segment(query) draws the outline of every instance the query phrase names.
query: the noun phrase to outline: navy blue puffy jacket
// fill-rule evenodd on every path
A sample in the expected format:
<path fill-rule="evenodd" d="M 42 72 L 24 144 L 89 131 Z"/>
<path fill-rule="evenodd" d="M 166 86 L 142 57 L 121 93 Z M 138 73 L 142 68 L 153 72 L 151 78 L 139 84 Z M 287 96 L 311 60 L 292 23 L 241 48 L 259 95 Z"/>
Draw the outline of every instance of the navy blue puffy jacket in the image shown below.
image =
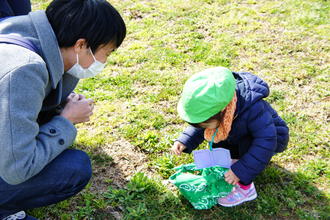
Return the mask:
<path fill-rule="evenodd" d="M 232 128 L 227 139 L 214 145 L 214 147 L 222 147 L 230 149 L 232 158 L 236 158 L 240 160 L 231 166 L 232 171 L 239 177 L 242 183 L 250 183 L 259 173 L 263 171 L 273 155 L 278 152 L 282 152 L 287 146 L 289 138 L 289 130 L 285 122 L 281 119 L 273 108 L 263 99 L 269 95 L 269 89 L 267 84 L 260 78 L 250 73 L 242 72 L 237 73 L 233 73 L 236 80 L 236 92 L 238 100 L 233 123 Z M 187 147 L 183 152 L 190 153 L 204 141 L 204 129 L 189 126 L 181 135 L 177 140 Z"/>

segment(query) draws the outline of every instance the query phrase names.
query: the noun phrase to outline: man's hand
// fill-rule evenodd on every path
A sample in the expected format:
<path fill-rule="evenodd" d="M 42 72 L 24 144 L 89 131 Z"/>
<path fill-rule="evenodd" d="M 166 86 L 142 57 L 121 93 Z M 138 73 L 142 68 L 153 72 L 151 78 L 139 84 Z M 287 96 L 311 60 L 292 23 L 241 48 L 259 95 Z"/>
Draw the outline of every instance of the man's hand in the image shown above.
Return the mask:
<path fill-rule="evenodd" d="M 171 149 L 172 153 L 176 154 L 177 155 L 181 155 L 182 151 L 187 148 L 186 147 L 185 145 L 184 145 L 180 142 L 176 141 L 173 145 Z"/>
<path fill-rule="evenodd" d="M 241 180 L 234 174 L 234 173 L 231 169 L 225 173 L 225 181 L 230 184 L 235 185 Z"/>
<path fill-rule="evenodd" d="M 87 98 L 85 96 L 81 94 L 77 94 L 73 92 L 67 97 L 67 102 L 70 100 L 74 98 L 78 98 L 78 100 L 81 100 Z"/>
<path fill-rule="evenodd" d="M 60 115 L 64 117 L 70 121 L 74 124 L 76 124 L 86 122 L 90 120 L 90 116 L 93 114 L 94 102 L 92 99 L 87 99 L 82 95 L 72 93 L 67 97 L 67 102 L 63 110 Z"/>

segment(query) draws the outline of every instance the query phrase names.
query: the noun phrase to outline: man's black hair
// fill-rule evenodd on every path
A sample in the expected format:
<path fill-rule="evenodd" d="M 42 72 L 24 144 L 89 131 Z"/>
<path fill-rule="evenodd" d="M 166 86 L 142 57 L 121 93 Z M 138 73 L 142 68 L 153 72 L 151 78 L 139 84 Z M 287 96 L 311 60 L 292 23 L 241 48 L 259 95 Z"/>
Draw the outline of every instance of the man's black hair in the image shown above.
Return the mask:
<path fill-rule="evenodd" d="M 60 47 L 70 47 L 74 45 L 78 39 L 82 38 L 86 39 L 88 48 L 89 46 L 93 52 L 100 46 L 113 42 L 117 48 L 120 46 L 126 35 L 126 26 L 121 16 L 115 8 L 110 3 L 105 0 L 55 0 L 50 3 L 46 10 L 47 17 L 55 33 Z"/>

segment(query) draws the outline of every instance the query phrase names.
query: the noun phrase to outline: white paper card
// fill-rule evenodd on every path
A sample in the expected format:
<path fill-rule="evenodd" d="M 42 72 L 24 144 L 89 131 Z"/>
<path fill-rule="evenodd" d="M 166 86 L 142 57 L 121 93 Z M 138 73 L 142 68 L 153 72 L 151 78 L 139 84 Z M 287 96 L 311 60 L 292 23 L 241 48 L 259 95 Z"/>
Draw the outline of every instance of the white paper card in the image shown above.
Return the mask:
<path fill-rule="evenodd" d="M 230 168 L 231 164 L 231 159 L 230 152 L 228 149 L 220 148 L 213 148 L 213 150 L 212 151 L 208 149 L 193 151 L 194 161 L 196 165 L 196 168 L 199 169 L 206 168 L 214 166 L 218 166 L 226 168 Z"/>

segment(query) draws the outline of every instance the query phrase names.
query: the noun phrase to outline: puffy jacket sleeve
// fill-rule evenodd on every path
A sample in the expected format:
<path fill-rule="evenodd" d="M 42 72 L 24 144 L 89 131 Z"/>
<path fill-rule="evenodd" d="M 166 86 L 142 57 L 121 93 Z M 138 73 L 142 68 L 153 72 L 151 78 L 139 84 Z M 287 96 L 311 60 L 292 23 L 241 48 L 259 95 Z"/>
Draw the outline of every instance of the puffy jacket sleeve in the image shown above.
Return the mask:
<path fill-rule="evenodd" d="M 273 121 L 271 113 L 267 110 L 265 101 L 261 100 L 253 105 L 248 111 L 248 130 L 253 140 L 249 149 L 246 154 L 242 156 L 242 158 L 231 166 L 232 171 L 238 176 L 243 183 L 250 183 L 259 173 L 263 171 L 273 155 L 274 155 L 277 143 L 276 128 Z"/>
<path fill-rule="evenodd" d="M 186 147 L 186 149 L 182 152 L 189 153 L 190 153 L 195 149 L 203 142 L 204 138 L 204 129 L 200 128 L 196 128 L 192 126 L 188 126 L 185 130 L 176 141 L 178 141 L 185 145 Z"/>
<path fill-rule="evenodd" d="M 60 116 L 56 116 L 49 122 L 39 127 L 37 120 L 45 95 L 45 88 L 48 82 L 48 72 L 44 63 L 37 62 L 24 65 L 13 70 L 5 75 L 0 81 L 1 86 L 0 91 L 0 108 L 1 112 L 0 117 L 0 147 L 1 151 L 0 156 L 0 175 L 3 180 L 12 185 L 19 184 L 29 179 L 40 172 L 44 167 L 65 149 L 72 144 L 76 136 L 76 130 L 73 124 L 66 119 Z"/>

